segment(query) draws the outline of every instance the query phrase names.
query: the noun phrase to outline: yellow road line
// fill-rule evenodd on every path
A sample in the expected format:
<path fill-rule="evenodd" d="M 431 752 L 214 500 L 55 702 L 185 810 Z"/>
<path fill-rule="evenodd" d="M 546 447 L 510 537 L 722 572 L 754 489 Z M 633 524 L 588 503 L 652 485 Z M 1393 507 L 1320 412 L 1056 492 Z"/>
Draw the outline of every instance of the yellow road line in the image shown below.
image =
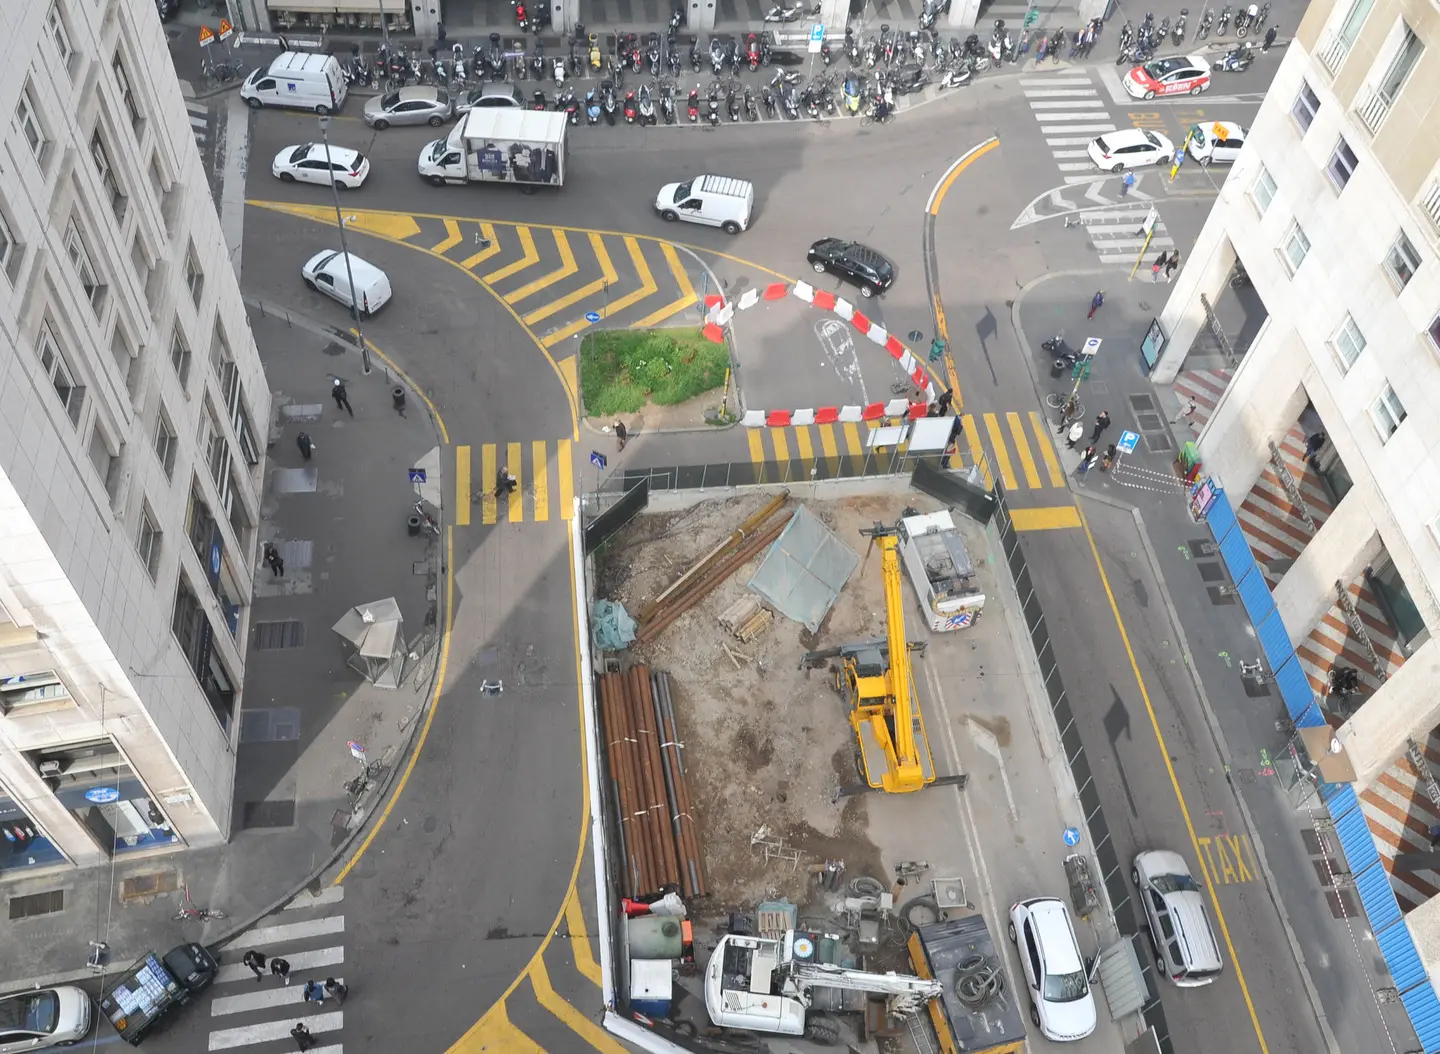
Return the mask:
<path fill-rule="evenodd" d="M 1011 509 L 1011 516 L 1016 531 L 1031 531 L 1073 528 L 1081 526 L 1077 508 L 1073 505 L 1042 508 L 1021 508 Z"/>
<path fill-rule="evenodd" d="M 787 462 L 789 458 L 789 450 L 784 428 L 773 428 L 769 430 L 776 455 L 777 462 Z"/>
<path fill-rule="evenodd" d="M 641 281 L 640 288 L 602 306 L 599 313 L 603 319 L 610 317 L 655 293 L 658 288 L 651 274 L 636 237 L 627 235 L 624 240 L 632 263 Z M 550 348 L 587 328 L 592 324 L 582 318 L 543 338 L 542 343 L 546 348 Z"/>
<path fill-rule="evenodd" d="M 825 458 L 830 461 L 838 467 L 838 448 L 833 424 L 823 424 L 818 426 L 822 450 Z"/>
<path fill-rule="evenodd" d="M 565 915 L 571 941 L 572 957 L 577 970 L 599 988 L 602 984 L 602 975 L 591 948 L 583 911 L 577 890 L 572 890 L 570 897 L 567 901 Z"/>
<path fill-rule="evenodd" d="M 1042 485 L 1035 462 L 1031 453 L 1020 415 L 1015 412 L 1007 412 L 1007 423 L 1016 445 L 1017 452 L 1028 488 L 1037 489 Z"/>
<path fill-rule="evenodd" d="M 521 244 L 523 254 L 521 258 L 483 277 L 482 281 L 491 285 L 521 272 L 539 261 L 539 257 L 529 226 L 518 226 L 516 232 Z"/>
<path fill-rule="evenodd" d="M 446 218 L 443 222 L 448 235 L 445 239 L 431 247 L 428 251 L 432 253 L 443 254 L 462 240 L 458 222 Z"/>
<path fill-rule="evenodd" d="M 460 262 L 460 266 L 467 269 L 472 269 L 489 259 L 501 251 L 501 247 L 493 226 L 487 223 L 479 224 L 481 237 L 490 243 L 487 247 Z"/>
<path fill-rule="evenodd" d="M 1053 443 L 1048 428 L 1037 412 L 1030 410 L 1029 415 L 1032 430 L 1036 438 L 1046 469 L 1050 485 L 1056 487 L 1065 487 L 1065 478 L 1056 456 Z"/>
<path fill-rule="evenodd" d="M 589 237 L 590 243 L 602 271 L 602 277 L 591 282 L 525 315 L 523 321 L 528 326 L 538 323 L 618 283 L 618 277 L 604 244 L 604 239 L 599 235 L 592 233 Z"/>
<path fill-rule="evenodd" d="M 555 270 L 532 281 L 504 297 L 505 302 L 512 305 L 578 272 L 578 267 L 564 231 L 552 231 L 561 260 L 561 266 Z"/>
<path fill-rule="evenodd" d="M 534 481 L 533 488 L 533 521 L 538 522 L 549 521 L 548 472 L 546 443 L 542 441 L 532 441 L 532 473 Z"/>
<path fill-rule="evenodd" d="M 654 326 L 680 312 L 695 306 L 698 298 L 685 270 L 673 246 L 662 242 L 661 251 L 667 262 L 681 294 L 678 298 L 666 306 L 632 324 L 632 328 L 646 328 Z"/>
<path fill-rule="evenodd" d="M 524 486 L 517 482 L 517 486 L 507 494 L 507 519 L 511 524 L 523 522 L 523 498 Z M 516 476 L 519 481 L 522 452 L 522 445 L 517 442 L 507 443 L 507 466 L 510 470 L 510 474 Z"/>
<path fill-rule="evenodd" d="M 527 973 L 539 1004 L 560 1020 L 583 1040 L 604 1054 L 627 1054 L 626 1049 L 607 1033 L 603 1028 L 558 995 L 553 988 L 543 959 L 536 959 Z"/>
<path fill-rule="evenodd" d="M 765 461 L 765 453 L 761 429 L 749 428 L 746 432 L 750 455 L 752 463 L 759 465 Z"/>
<path fill-rule="evenodd" d="M 508 1054 L 546 1054 L 545 1050 L 510 1021 L 505 1003 L 502 998 L 493 1004 L 480 1020 L 462 1038 L 449 1048 L 449 1054 L 480 1054 L 484 1052 L 504 1052 Z"/>
<path fill-rule="evenodd" d="M 1201 856 L 1199 840 L 1189 808 L 1179 784 L 1171 753 L 1143 677 L 1140 672 L 1133 648 L 1091 530 L 1083 514 L 1076 509 L 1110 607 L 1159 748 L 1159 753 L 1168 775 L 1196 855 Z M 1207 883 L 1207 889 L 1229 953 L 1262 1054 L 1268 1054 L 1268 1049 L 1239 959 L 1232 941 L 1228 925 L 1214 883 Z"/>
<path fill-rule="evenodd" d="M 998 137 L 994 137 L 974 148 L 953 165 L 936 189 L 929 207 L 930 216 L 938 216 L 945 196 L 954 180 L 972 163 L 999 145 Z"/>
<path fill-rule="evenodd" d="M 814 456 L 808 426 L 796 426 L 795 431 L 799 457 L 805 462 L 813 462 Z"/>
<path fill-rule="evenodd" d="M 557 470 L 559 485 L 561 508 L 561 520 L 567 522 L 573 519 L 574 489 L 572 451 L 572 442 L 568 437 L 557 441 Z"/>
<path fill-rule="evenodd" d="M 470 483 L 471 461 L 471 449 L 469 445 L 456 446 L 456 493 L 455 526 L 468 526 L 471 521 L 471 494 Z"/>
<path fill-rule="evenodd" d="M 993 479 L 988 460 L 985 456 L 978 434 L 977 424 L 973 415 L 966 413 L 963 417 L 963 430 L 972 459 L 972 463 L 981 466 L 984 480 L 987 488 L 993 487 Z"/>
<path fill-rule="evenodd" d="M 482 523 L 486 525 L 494 525 L 497 519 L 497 508 L 494 490 L 497 469 L 495 443 L 482 444 L 482 473 L 481 477 L 482 497 Z"/>
<path fill-rule="evenodd" d="M 847 453 L 853 457 L 863 457 L 864 449 L 860 437 L 858 425 L 854 422 L 843 422 L 842 427 Z"/>
<path fill-rule="evenodd" d="M 995 459 L 1004 486 L 1009 490 L 1014 490 L 1018 486 L 997 417 L 994 413 L 985 413 L 983 416 L 992 446 Z"/>

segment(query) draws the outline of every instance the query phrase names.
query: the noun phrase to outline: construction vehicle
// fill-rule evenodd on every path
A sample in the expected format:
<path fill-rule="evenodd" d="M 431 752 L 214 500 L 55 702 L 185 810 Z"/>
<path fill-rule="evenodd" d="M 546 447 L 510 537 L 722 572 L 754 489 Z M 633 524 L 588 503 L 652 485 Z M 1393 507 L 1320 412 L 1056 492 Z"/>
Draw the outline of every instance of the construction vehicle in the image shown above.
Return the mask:
<path fill-rule="evenodd" d="M 924 652 L 925 642 L 907 642 L 905 629 L 898 528 L 877 523 L 871 529 L 861 529 L 880 549 L 886 612 L 887 637 L 883 639 L 844 645 L 837 648 L 805 653 L 801 667 L 816 667 L 838 657 L 842 664 L 835 670 L 836 688 L 850 705 L 850 722 L 857 738 L 860 769 L 868 788 L 893 793 L 909 793 L 938 782 L 913 681 L 910 652 Z M 964 775 L 941 778 L 940 782 L 964 786 Z M 841 788 L 842 794 L 866 788 Z"/>
<path fill-rule="evenodd" d="M 975 585 L 976 569 L 965 547 L 963 537 L 948 510 L 925 514 L 915 514 L 913 509 L 907 509 L 899 524 L 901 558 L 917 596 L 922 617 L 932 632 L 948 632 L 970 627 L 977 620 L 986 600 L 985 594 Z"/>
<path fill-rule="evenodd" d="M 911 963 L 919 977 L 934 980 L 940 987 L 942 996 L 927 1003 L 929 1021 L 939 1046 L 926 1033 L 922 1017 L 909 1019 L 911 1036 L 917 1050 L 939 1054 L 1024 1054 L 1026 1040 L 1023 1001 L 1009 990 L 1005 962 L 981 913 L 969 907 L 947 909 L 942 905 L 938 922 L 916 926 L 907 942 Z"/>
<path fill-rule="evenodd" d="M 715 1025 L 796 1036 L 819 1034 L 832 1026 L 822 1018 L 807 1024 L 808 1010 L 862 1011 L 873 996 L 883 996 L 887 1017 L 903 1018 L 923 1010 L 929 1002 L 943 995 L 940 981 L 892 972 L 872 973 L 823 960 L 835 957 L 838 941 L 824 935 L 788 929 L 780 940 L 729 933 L 720 939 L 706 967 L 704 991 L 707 1011 Z"/>

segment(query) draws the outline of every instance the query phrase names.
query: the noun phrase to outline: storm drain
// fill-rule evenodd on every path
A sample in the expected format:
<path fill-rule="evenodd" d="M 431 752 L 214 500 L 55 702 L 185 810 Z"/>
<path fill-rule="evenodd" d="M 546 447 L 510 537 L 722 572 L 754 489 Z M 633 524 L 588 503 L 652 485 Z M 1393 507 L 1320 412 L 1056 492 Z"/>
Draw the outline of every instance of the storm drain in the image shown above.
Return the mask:
<path fill-rule="evenodd" d="M 161 872 L 132 876 L 122 881 L 120 899 L 122 903 L 139 900 L 146 900 L 158 896 L 174 892 L 178 889 L 178 880 L 176 872 L 172 871 Z"/>
<path fill-rule="evenodd" d="M 306 641 L 305 628 L 304 623 L 296 620 L 256 622 L 252 627 L 252 648 L 256 650 L 274 650 L 303 647 Z"/>
<path fill-rule="evenodd" d="M 1148 452 L 1159 454 L 1173 451 L 1175 446 L 1163 415 L 1152 396 L 1145 394 L 1131 394 L 1128 399 L 1136 419 L 1137 428 Z"/>
<path fill-rule="evenodd" d="M 261 828 L 280 828 L 293 827 L 295 823 L 295 802 L 293 799 L 255 802 L 245 802 L 243 810 L 243 825 L 244 829 Z"/>
<path fill-rule="evenodd" d="M 63 910 L 64 898 L 64 890 L 55 890 L 9 898 L 9 919 L 13 921 L 54 913 Z"/>

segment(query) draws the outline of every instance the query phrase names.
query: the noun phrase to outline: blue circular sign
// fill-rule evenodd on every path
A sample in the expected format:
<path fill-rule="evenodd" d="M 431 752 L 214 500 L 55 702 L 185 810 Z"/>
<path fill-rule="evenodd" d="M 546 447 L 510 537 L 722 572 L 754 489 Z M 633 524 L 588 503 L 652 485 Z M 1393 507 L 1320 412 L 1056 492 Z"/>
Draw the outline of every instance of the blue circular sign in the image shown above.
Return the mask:
<path fill-rule="evenodd" d="M 96 804 L 105 804 L 117 801 L 120 796 L 118 788 L 112 787 L 96 787 L 85 792 L 84 796 L 86 800 Z"/>
<path fill-rule="evenodd" d="M 598 323 L 601 319 L 600 314 L 593 311 L 585 313 L 585 320 L 591 324 Z"/>
<path fill-rule="evenodd" d="M 1073 847 L 1079 844 L 1081 838 L 1081 834 L 1078 828 L 1072 826 L 1066 828 L 1063 833 L 1063 838 L 1065 845 Z"/>

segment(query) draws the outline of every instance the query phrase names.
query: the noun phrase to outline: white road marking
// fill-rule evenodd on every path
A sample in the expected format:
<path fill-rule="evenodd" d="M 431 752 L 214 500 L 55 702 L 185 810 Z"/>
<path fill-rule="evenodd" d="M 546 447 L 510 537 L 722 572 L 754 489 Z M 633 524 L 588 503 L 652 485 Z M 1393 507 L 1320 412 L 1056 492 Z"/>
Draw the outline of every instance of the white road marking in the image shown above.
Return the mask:
<path fill-rule="evenodd" d="M 1042 125 L 1040 129 L 1043 135 L 1057 135 L 1066 133 L 1081 132 L 1102 133 L 1115 131 L 1117 126 L 1113 123 L 1096 123 L 1092 124 L 1080 124 Z M 1047 115 L 1046 120 L 1056 119 L 1056 115 Z"/>
<path fill-rule="evenodd" d="M 1052 147 L 1071 146 L 1088 146 L 1093 140 L 1095 136 L 1082 136 L 1078 137 L 1046 137 L 1046 144 Z M 1116 128 L 1112 125 L 1107 127 L 1104 131 L 1112 131 Z"/>
<path fill-rule="evenodd" d="M 226 946 L 228 950 L 240 950 L 337 933 L 344 932 L 344 915 L 337 915 L 324 918 L 293 923 L 255 928 L 240 936 Z"/>
<path fill-rule="evenodd" d="M 1077 158 L 1088 158 L 1088 150 L 1053 150 L 1052 155 L 1058 160 Z"/>
<path fill-rule="evenodd" d="M 1054 121 L 1091 121 L 1102 120 L 1108 117 L 1108 113 L 1103 108 L 1093 110 L 1056 112 L 1046 111 L 1037 113 L 1037 119 L 1043 122 Z"/>
<path fill-rule="evenodd" d="M 1048 111 L 1064 109 L 1085 107 L 1088 115 L 1108 114 L 1100 100 L 1093 98 L 1093 93 L 1090 99 L 1049 99 L 1029 100 L 1028 104 L 1035 112 L 1047 111 L 1041 115 L 1041 120 L 1049 117 Z"/>
<path fill-rule="evenodd" d="M 1065 172 L 1078 171 L 1087 171 L 1094 172 L 1094 163 L 1087 160 L 1082 162 L 1061 162 L 1057 165 L 1060 170 Z M 1087 152 L 1073 152 L 1070 156 L 1087 157 Z"/>
<path fill-rule="evenodd" d="M 314 908 L 338 902 L 344 899 L 344 886 L 326 886 L 317 894 L 312 894 L 308 892 L 303 892 L 295 897 L 292 901 L 285 905 L 284 911 L 305 908 Z"/>
<path fill-rule="evenodd" d="M 290 1039 L 290 1030 L 297 1021 L 302 1022 L 312 1034 L 339 1030 L 343 1025 L 343 1011 L 304 1016 L 294 1020 L 288 1017 L 282 1021 L 267 1022 L 230 1029 L 215 1031 L 210 1034 L 208 1050 L 214 1051 L 231 1049 L 256 1043 L 284 1040 Z M 339 1046 L 332 1048 L 338 1051 Z"/>
<path fill-rule="evenodd" d="M 1070 97 L 1080 97 L 1096 99 L 1098 104 L 1098 93 L 1091 87 L 1077 87 L 1073 88 L 1066 88 L 1026 89 L 1023 93 L 1027 99 L 1036 99 Z"/>
<path fill-rule="evenodd" d="M 259 990 L 244 994 L 213 999 L 211 1003 L 211 1016 L 219 1016 L 278 1007 L 304 1004 L 304 983 L 292 983 L 291 985 Z M 343 982 L 343 977 L 336 980 Z"/>
<path fill-rule="evenodd" d="M 342 964 L 344 960 L 344 949 L 342 945 L 313 951 L 298 952 L 282 955 L 290 964 L 292 973 L 322 968 Z M 229 983 L 247 980 L 253 982 L 253 972 L 242 963 L 220 966 L 215 983 Z M 267 966 L 266 983 L 281 984 L 278 979 L 271 982 Z"/>

